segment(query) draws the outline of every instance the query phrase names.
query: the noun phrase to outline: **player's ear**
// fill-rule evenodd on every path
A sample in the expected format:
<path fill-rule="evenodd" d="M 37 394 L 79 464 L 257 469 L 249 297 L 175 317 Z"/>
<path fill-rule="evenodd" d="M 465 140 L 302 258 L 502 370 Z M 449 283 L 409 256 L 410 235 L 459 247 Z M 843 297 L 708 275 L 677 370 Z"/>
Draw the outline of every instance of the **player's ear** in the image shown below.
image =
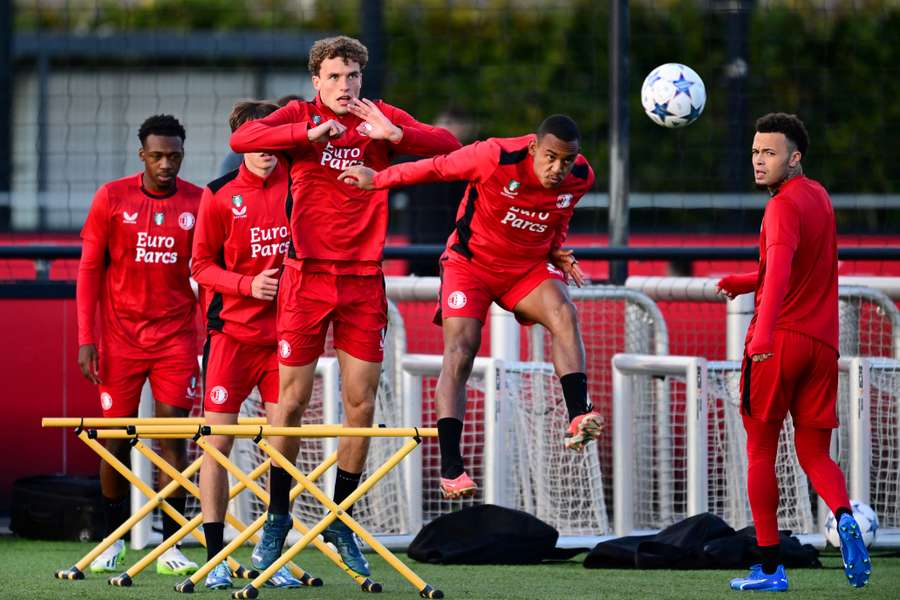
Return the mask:
<path fill-rule="evenodd" d="M 530 140 L 528 146 L 528 151 L 529 155 L 534 156 L 536 155 L 537 149 L 537 138 Z"/>
<path fill-rule="evenodd" d="M 317 91 L 319 90 L 321 81 L 319 76 L 317 75 L 312 75 L 311 78 L 314 89 Z"/>
<path fill-rule="evenodd" d="M 789 161 L 789 166 L 793 168 L 797 166 L 800 162 L 802 158 L 802 155 L 799 150 L 792 151 Z"/>
<path fill-rule="evenodd" d="M 139 159 L 142 161 L 140 162 L 145 162 L 145 157 L 144 150 L 143 146 L 141 146 L 138 151 Z"/>

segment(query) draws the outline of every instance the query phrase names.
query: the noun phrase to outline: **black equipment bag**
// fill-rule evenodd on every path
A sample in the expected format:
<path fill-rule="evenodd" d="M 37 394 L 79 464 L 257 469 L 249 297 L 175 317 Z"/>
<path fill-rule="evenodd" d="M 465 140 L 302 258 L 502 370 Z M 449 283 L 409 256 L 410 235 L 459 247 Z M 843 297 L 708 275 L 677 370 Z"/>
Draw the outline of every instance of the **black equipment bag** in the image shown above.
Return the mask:
<path fill-rule="evenodd" d="M 439 564 L 533 564 L 548 560 L 565 560 L 587 549 L 560 549 L 555 547 L 559 536 L 556 529 L 528 513 L 494 505 L 478 505 L 440 516 L 423 527 L 408 548 L 408 556 L 418 561 Z"/>
<path fill-rule="evenodd" d="M 101 540 L 105 531 L 105 510 L 98 478 L 63 476 L 36 476 L 16 480 L 12 485 L 11 530 L 20 537 L 51 540 Z"/>

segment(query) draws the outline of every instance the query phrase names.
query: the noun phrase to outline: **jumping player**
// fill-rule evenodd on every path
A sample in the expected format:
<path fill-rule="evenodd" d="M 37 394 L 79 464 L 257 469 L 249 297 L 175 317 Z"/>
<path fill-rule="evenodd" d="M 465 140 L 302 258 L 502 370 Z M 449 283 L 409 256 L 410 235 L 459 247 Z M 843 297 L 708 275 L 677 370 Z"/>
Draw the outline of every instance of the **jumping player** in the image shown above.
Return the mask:
<path fill-rule="evenodd" d="M 210 183 L 203 191 L 193 249 L 192 275 L 203 288 L 208 330 L 204 372 L 204 408 L 206 420 L 209 424 L 226 425 L 236 423 L 241 404 L 254 387 L 258 389 L 270 421 L 278 399 L 278 371 L 274 300 L 278 290 L 278 279 L 289 242 L 289 235 L 285 204 L 289 189 L 288 167 L 271 153 L 245 153 L 239 168 Z M 220 464 L 207 454 L 200 470 L 201 503 L 207 547 L 207 561 L 223 549 L 224 518 L 227 505 L 227 474 Z M 277 105 L 265 102 L 245 101 L 236 104 L 229 118 L 232 133 L 245 122 L 265 117 L 277 110 Z M 231 572 L 224 560 L 208 574 L 205 584 L 208 589 L 231 588 Z M 279 588 L 298 588 L 303 584 L 284 566 L 266 583 Z M 209 436 L 210 444 L 228 457 L 233 444 L 231 436 Z"/>
<path fill-rule="evenodd" d="M 185 128 L 171 115 L 158 115 L 149 118 L 139 127 L 140 155 L 145 171 L 102 185 L 96 193 L 81 234 L 83 245 L 77 281 L 77 302 L 79 341 L 78 364 L 84 376 L 99 387 L 101 405 L 104 417 L 136 417 L 143 383 L 149 379 L 155 402 L 155 414 L 159 417 L 186 417 L 195 400 L 197 377 L 196 299 L 190 284 L 190 257 L 201 189 L 177 177 L 184 155 Z M 128 518 L 128 486 L 127 481 L 110 465 L 101 460 L 100 477 L 106 509 L 108 534 Z M 198 567 L 174 546 L 157 559 L 157 573 L 186 576 Z M 117 572 L 125 553 L 124 541 L 117 541 L 91 563 L 91 572 Z M 161 456 L 180 471 L 186 467 L 184 440 L 160 440 Z M 127 440 L 107 440 L 107 449 L 128 465 L 130 449 Z M 182 514 L 185 506 L 184 491 L 181 487 L 166 501 Z M 179 527 L 170 516 L 163 514 L 164 538 L 170 537 Z M 95 316 L 99 303 L 101 323 L 99 341 L 95 331 Z M 166 485 L 170 477 L 160 472 L 160 486 Z"/>
<path fill-rule="evenodd" d="M 264 119 L 248 122 L 231 135 L 231 146 L 235 152 L 287 151 L 291 159 L 292 197 L 288 204 L 292 238 L 279 289 L 278 321 L 280 392 L 274 424 L 284 426 L 298 425 L 310 399 L 317 359 L 322 353 L 329 323 L 333 324 L 334 345 L 340 365 L 346 426 L 367 427 L 372 424 L 387 322 L 387 307 L 381 263 L 387 224 L 387 192 L 361 192 L 336 180 L 338 175 L 350 165 L 365 164 L 384 169 L 394 154 L 433 155 L 458 149 L 459 143 L 448 131 L 420 123 L 405 112 L 384 102 L 359 98 L 362 75 L 368 56 L 365 46 L 353 38 L 342 36 L 318 40 L 310 50 L 309 67 L 317 97 L 311 102 L 294 101 Z M 283 469 L 271 467 L 271 497 L 263 538 L 252 553 L 253 566 L 264 569 L 277 559 L 291 523 L 289 501 L 290 476 Z M 368 438 L 343 438 L 339 442 L 339 456 L 334 501 L 340 503 L 358 486 L 368 449 Z M 369 568 L 350 529 L 337 520 L 323 533 L 326 540 L 336 546 L 346 564 L 360 575 L 369 575 Z M 272 438 L 271 443 L 290 460 L 295 460 L 300 445 L 296 438 Z"/>
<path fill-rule="evenodd" d="M 752 151 L 755 185 L 767 188 L 771 196 L 765 210 L 760 237 L 760 264 L 757 272 L 724 277 L 718 284 L 720 291 L 730 297 L 755 291 L 755 311 L 747 332 L 741 384 L 742 396 L 741 410 L 747 437 L 748 467 L 748 492 L 762 563 L 752 567 L 748 576 L 731 580 L 731 589 L 781 591 L 788 589 L 788 580 L 780 560 L 777 518 L 779 495 L 775 471 L 778 441 L 784 418 L 791 411 L 798 460 L 818 493 L 832 510 L 837 520 L 845 571 L 850 584 L 858 588 L 867 584 L 872 566 L 857 523 L 853 518 L 843 474 L 829 454 L 832 431 L 838 425 L 836 409 L 838 342 L 838 283 L 836 225 L 830 197 L 821 184 L 804 176 L 801 162 L 808 148 L 808 133 L 803 123 L 794 115 L 772 113 L 757 119 Z"/>
<path fill-rule="evenodd" d="M 598 436 L 602 425 L 601 416 L 592 410 L 588 398 L 584 349 L 575 308 L 565 285 L 569 277 L 580 287 L 584 278 L 571 251 L 562 248 L 576 203 L 594 183 L 594 172 L 580 152 L 580 134 L 574 121 L 565 115 L 553 115 L 542 122 L 536 133 L 513 138 L 494 138 L 474 143 L 447 155 L 393 166 L 378 172 L 365 166 L 354 166 L 341 173 L 341 180 L 364 189 L 386 189 L 427 182 L 465 180 L 469 183 L 457 214 L 457 222 L 441 258 L 441 296 L 435 323 L 442 324 L 444 340 L 443 364 L 436 391 L 441 462 L 441 490 L 450 498 L 475 494 L 476 486 L 464 469 L 460 445 L 466 401 L 466 384 L 481 342 L 481 329 L 492 301 L 513 312 L 523 324 L 539 323 L 548 329 L 553 337 L 552 359 L 562 387 L 570 421 L 564 442 L 569 449 L 579 449 Z"/>

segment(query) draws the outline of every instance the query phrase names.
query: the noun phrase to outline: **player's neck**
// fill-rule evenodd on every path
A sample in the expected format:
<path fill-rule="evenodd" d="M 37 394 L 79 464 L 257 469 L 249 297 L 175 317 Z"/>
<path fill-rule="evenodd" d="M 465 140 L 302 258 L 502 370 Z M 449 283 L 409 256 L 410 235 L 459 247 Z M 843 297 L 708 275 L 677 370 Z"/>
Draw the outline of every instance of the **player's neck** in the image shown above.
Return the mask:
<path fill-rule="evenodd" d="M 768 190 L 771 196 L 775 196 L 787 183 L 795 178 L 803 175 L 802 165 L 799 162 L 796 166 L 792 167 L 789 166 L 784 178 L 777 185 L 769 187 Z"/>
<path fill-rule="evenodd" d="M 156 185 L 154 181 L 144 172 L 141 178 L 141 187 L 148 193 L 155 196 L 168 196 L 175 192 L 175 186 L 174 179 L 172 185 L 166 188 L 162 188 Z"/>

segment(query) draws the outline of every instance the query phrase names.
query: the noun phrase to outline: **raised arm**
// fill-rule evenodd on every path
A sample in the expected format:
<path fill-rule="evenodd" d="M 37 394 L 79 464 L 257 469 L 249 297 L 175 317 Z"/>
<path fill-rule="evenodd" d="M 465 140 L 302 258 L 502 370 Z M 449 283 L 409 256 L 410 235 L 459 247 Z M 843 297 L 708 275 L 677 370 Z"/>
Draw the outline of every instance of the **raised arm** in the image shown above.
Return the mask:
<path fill-rule="evenodd" d="M 299 101 L 293 101 L 265 118 L 249 121 L 231 135 L 230 144 L 233 150 L 239 153 L 287 150 L 340 137 L 347 129 L 335 120 L 329 120 L 312 127 L 307 120 L 307 114 Z"/>
<path fill-rule="evenodd" d="M 422 183 L 441 181 L 483 181 L 496 168 L 499 155 L 499 148 L 491 142 L 476 142 L 449 154 L 391 166 L 379 172 L 362 165 L 351 167 L 340 174 L 337 179 L 365 190 L 380 189 L 389 189 Z"/>

